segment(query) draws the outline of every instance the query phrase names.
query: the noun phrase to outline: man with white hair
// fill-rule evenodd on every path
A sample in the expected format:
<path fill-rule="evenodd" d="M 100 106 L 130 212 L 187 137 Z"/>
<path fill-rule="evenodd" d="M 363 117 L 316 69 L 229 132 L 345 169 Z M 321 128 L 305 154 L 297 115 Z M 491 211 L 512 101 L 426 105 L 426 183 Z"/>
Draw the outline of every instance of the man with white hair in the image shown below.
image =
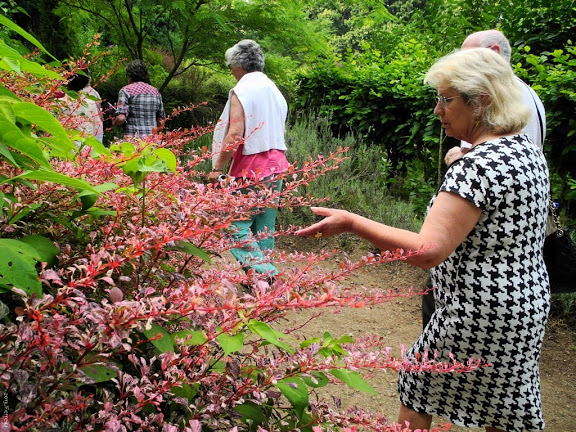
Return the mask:
<path fill-rule="evenodd" d="M 546 131 L 546 120 L 544 107 L 540 99 L 533 89 L 521 80 L 520 78 L 516 77 L 517 81 L 523 90 L 524 102 L 532 111 L 532 115 L 530 123 L 521 131 L 529 136 L 534 143 L 542 150 Z M 511 59 L 511 47 L 509 42 L 502 32 L 495 30 L 487 30 L 474 33 L 468 36 L 463 43 L 461 49 L 478 48 L 488 48 L 496 52 L 509 62 Z"/>

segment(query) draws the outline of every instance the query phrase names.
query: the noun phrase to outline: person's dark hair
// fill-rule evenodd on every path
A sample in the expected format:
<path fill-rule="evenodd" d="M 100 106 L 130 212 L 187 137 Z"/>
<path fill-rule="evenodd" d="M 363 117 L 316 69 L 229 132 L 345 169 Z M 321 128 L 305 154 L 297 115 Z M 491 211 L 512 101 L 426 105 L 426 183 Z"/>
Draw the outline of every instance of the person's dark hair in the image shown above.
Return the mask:
<path fill-rule="evenodd" d="M 247 39 L 239 42 L 235 45 L 227 50 L 225 54 L 225 62 L 227 66 L 232 67 L 240 66 L 247 72 L 263 71 L 264 67 L 264 55 L 258 43 L 252 40 Z"/>
<path fill-rule="evenodd" d="M 146 66 L 142 60 L 137 59 L 129 63 L 126 67 L 126 74 L 132 82 L 142 82 L 149 83 L 149 74 L 148 70 Z"/>
<path fill-rule="evenodd" d="M 88 85 L 90 81 L 90 77 L 88 69 L 79 69 L 80 73 L 75 73 L 69 80 L 66 85 L 69 90 L 78 92 L 83 89 Z"/>

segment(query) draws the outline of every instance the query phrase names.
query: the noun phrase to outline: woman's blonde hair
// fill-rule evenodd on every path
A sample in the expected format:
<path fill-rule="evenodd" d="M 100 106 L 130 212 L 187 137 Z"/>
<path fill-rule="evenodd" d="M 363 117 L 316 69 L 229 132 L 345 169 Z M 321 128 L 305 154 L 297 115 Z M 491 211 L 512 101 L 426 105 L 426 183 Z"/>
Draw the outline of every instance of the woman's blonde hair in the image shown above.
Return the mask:
<path fill-rule="evenodd" d="M 459 92 L 467 103 L 475 108 L 479 119 L 490 131 L 500 134 L 508 134 L 522 130 L 528 122 L 531 116 L 531 111 L 523 102 L 521 84 L 515 77 L 509 63 L 504 60 L 500 55 L 488 48 L 475 48 L 456 51 L 440 59 L 430 68 L 425 77 L 424 82 L 437 89 L 441 87 L 449 87 Z"/>

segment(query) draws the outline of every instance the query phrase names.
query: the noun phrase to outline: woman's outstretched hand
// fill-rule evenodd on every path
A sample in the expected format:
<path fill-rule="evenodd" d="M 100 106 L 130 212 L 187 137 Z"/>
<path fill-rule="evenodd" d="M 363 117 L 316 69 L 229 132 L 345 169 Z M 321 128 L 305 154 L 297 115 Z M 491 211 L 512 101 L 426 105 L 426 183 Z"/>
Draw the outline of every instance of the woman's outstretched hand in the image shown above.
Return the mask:
<path fill-rule="evenodd" d="M 352 219 L 353 214 L 347 211 L 343 210 L 320 207 L 311 207 L 312 212 L 318 215 L 325 216 L 325 219 L 311 226 L 297 231 L 295 235 L 307 237 L 327 237 L 351 231 Z"/>

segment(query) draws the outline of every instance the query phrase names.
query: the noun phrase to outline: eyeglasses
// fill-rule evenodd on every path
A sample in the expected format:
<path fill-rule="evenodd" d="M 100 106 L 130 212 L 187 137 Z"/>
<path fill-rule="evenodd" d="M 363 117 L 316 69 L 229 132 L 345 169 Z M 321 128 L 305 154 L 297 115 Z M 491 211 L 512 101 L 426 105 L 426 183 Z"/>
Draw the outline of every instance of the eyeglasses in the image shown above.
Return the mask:
<path fill-rule="evenodd" d="M 437 103 L 441 103 L 444 108 L 447 108 L 451 100 L 461 97 L 462 96 L 455 96 L 447 98 L 443 96 L 438 96 L 437 99 Z"/>

